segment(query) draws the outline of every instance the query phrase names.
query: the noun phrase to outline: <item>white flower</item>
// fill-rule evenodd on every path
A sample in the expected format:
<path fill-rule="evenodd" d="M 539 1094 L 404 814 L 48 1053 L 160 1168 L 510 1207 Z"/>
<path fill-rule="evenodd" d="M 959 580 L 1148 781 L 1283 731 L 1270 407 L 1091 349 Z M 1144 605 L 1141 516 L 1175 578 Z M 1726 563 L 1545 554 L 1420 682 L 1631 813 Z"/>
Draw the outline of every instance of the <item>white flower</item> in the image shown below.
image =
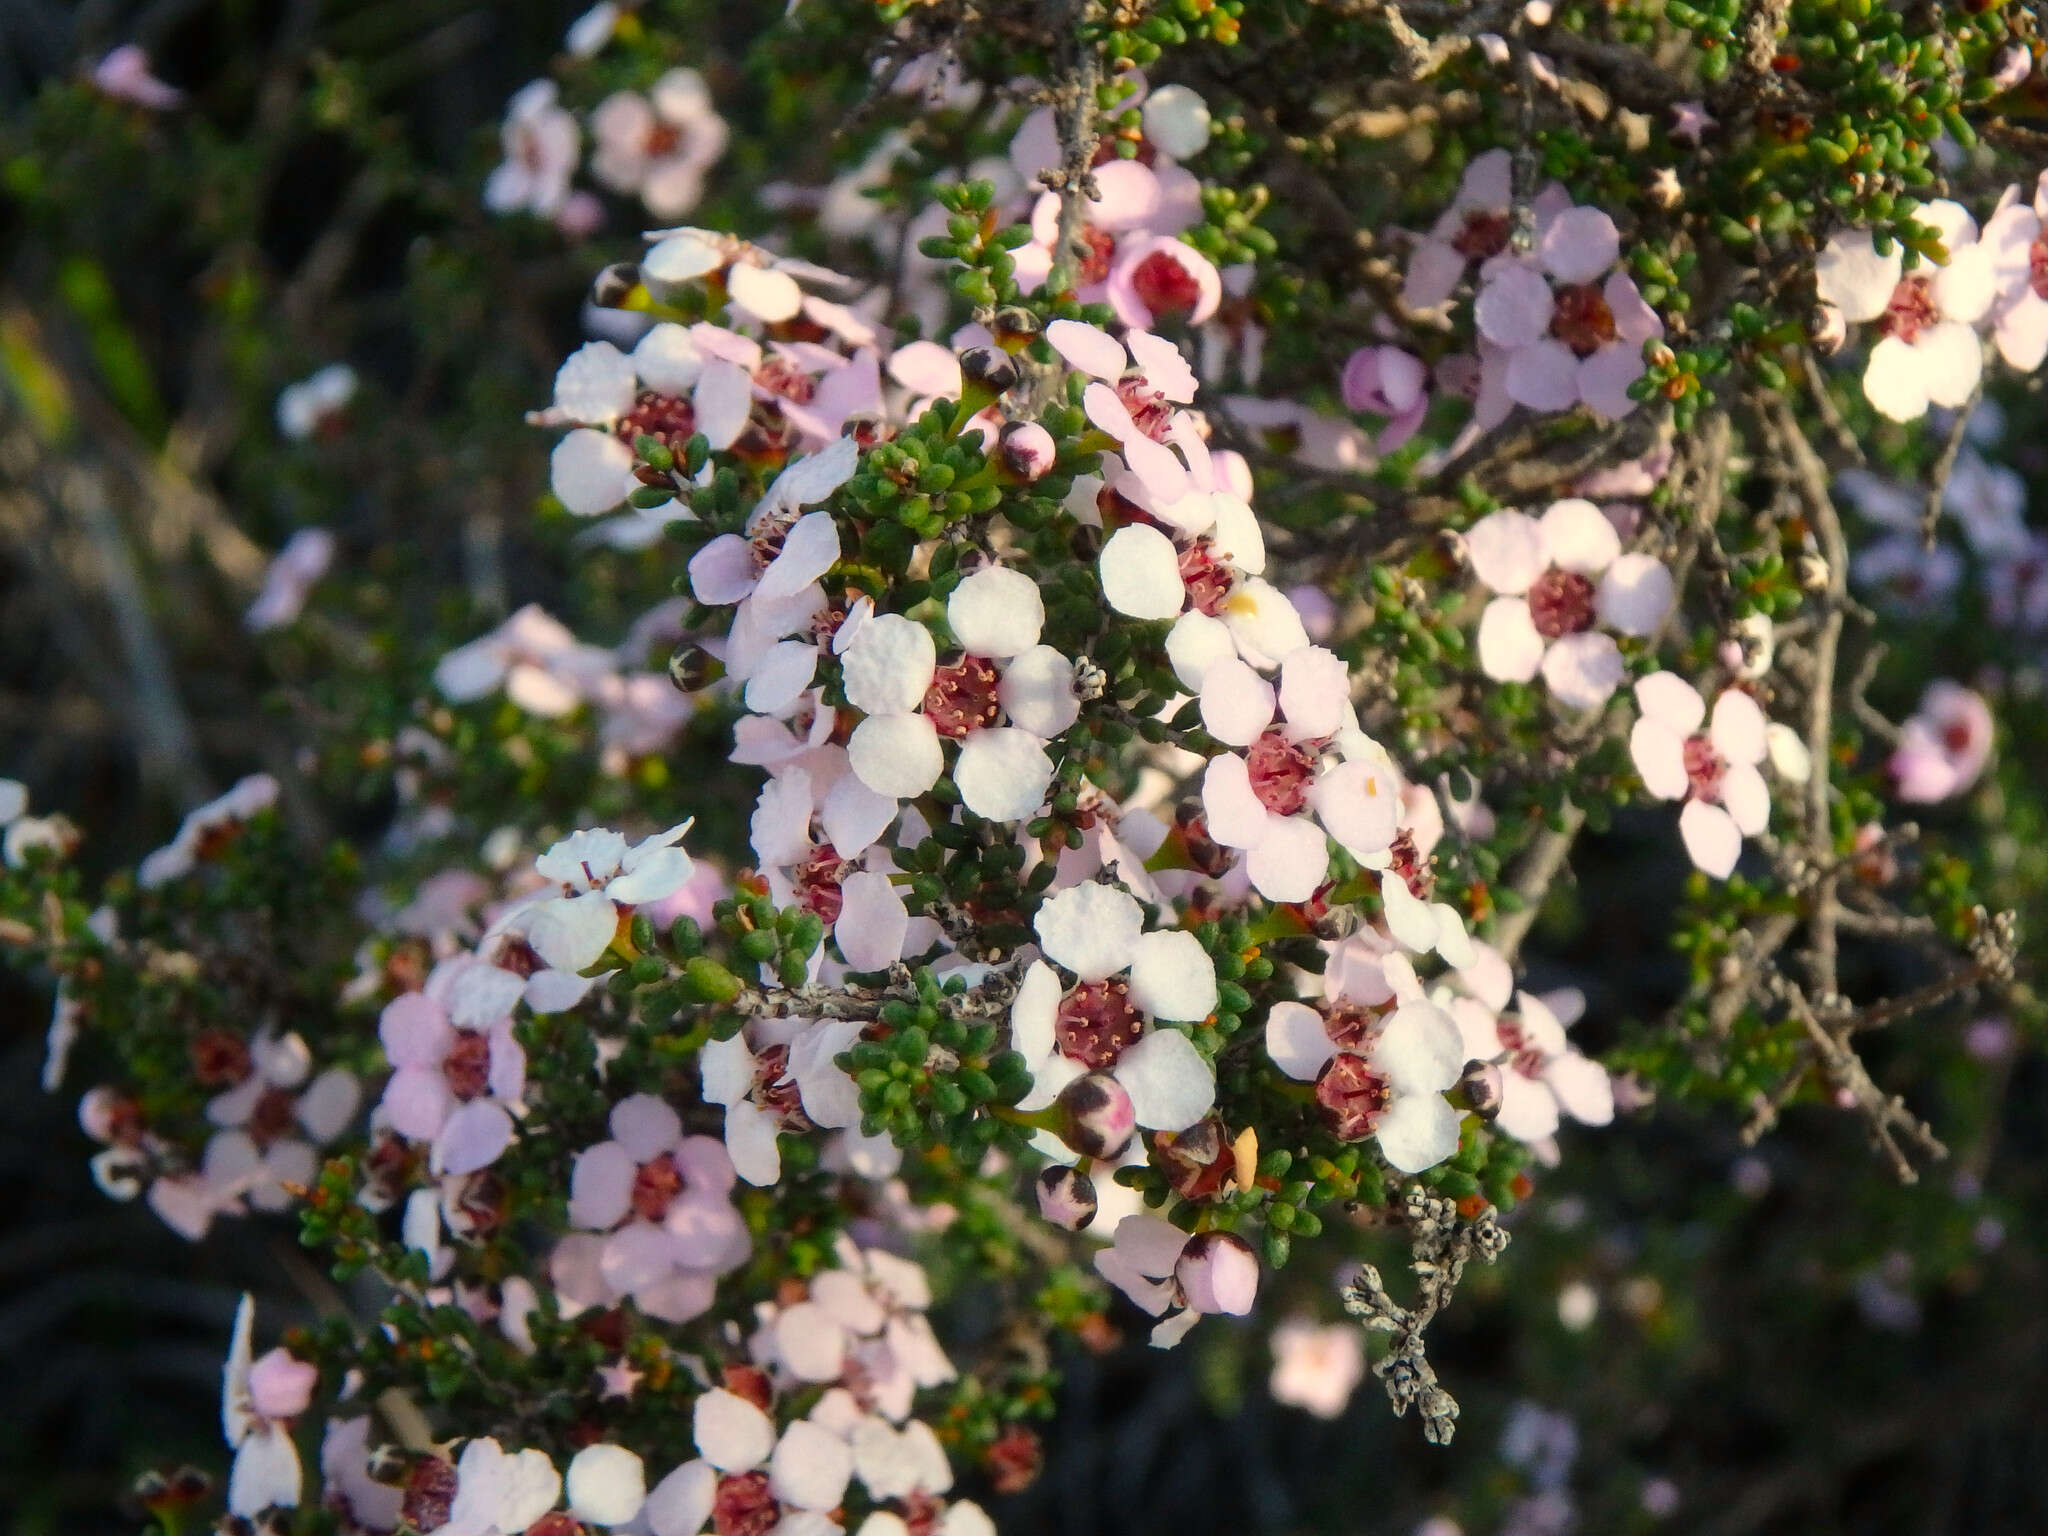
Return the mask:
<path fill-rule="evenodd" d="M 1340 1141 L 1360 1141 L 1372 1135 L 1389 1164 L 1401 1172 L 1417 1173 L 1453 1155 L 1459 1143 L 1459 1115 L 1441 1095 L 1458 1081 L 1464 1060 L 1457 1023 L 1424 995 L 1406 962 L 1394 956 L 1385 968 L 1394 992 L 1368 1003 L 1337 996 L 1318 1008 L 1290 1000 L 1273 1004 L 1264 1029 L 1268 1055 L 1287 1077 L 1316 1084 L 1316 1097 Z"/>
<path fill-rule="evenodd" d="M 533 900 L 522 909 L 516 923 L 536 953 L 554 969 L 579 973 L 595 963 L 613 943 L 625 908 L 664 900 L 687 884 L 695 868 L 686 851 L 677 845 L 693 823 L 688 820 L 630 846 L 618 831 L 587 828 L 557 842 L 535 860 L 536 872 L 559 887 L 560 895 Z"/>
<path fill-rule="evenodd" d="M 1050 965 L 1037 960 L 1028 968 L 1011 1009 L 1012 1044 L 1024 1055 L 1034 1083 L 1019 1106 L 1028 1112 L 1049 1106 L 1069 1083 L 1091 1071 L 1110 1073 L 1129 1095 L 1138 1126 L 1177 1133 L 1207 1115 L 1214 1102 L 1215 1072 L 1183 1031 L 1160 1027 L 1160 1021 L 1199 1022 L 1213 1013 L 1218 999 L 1214 963 L 1192 934 L 1177 929 L 1145 933 L 1138 901 L 1121 888 L 1090 882 L 1058 892 L 1044 903 L 1033 921 L 1047 958 L 1076 975 L 1076 985 L 1066 986 Z"/>
<path fill-rule="evenodd" d="M 277 1348 L 258 1360 L 252 1358 L 253 1299 L 245 1294 L 238 1305 L 229 1354 L 223 1372 L 222 1421 L 225 1438 L 235 1452 L 227 1496 L 229 1512 L 251 1519 L 272 1508 L 293 1508 L 299 1503 L 302 1478 L 301 1462 L 290 1432 L 290 1420 L 306 1411 L 317 1376 L 315 1368 Z"/>
<path fill-rule="evenodd" d="M 276 404 L 276 417 L 280 432 L 288 439 L 301 442 L 338 420 L 357 391 L 358 379 L 354 369 L 345 363 L 337 362 L 323 367 L 305 379 L 288 386 L 280 392 Z"/>
<path fill-rule="evenodd" d="M 545 218 L 556 215 L 567 200 L 570 181 L 576 166 L 581 136 L 575 117 L 559 104 L 557 88 L 552 80 L 541 79 L 530 82 L 512 97 L 502 131 L 504 159 L 485 182 L 484 203 L 494 213 L 507 214 L 524 210 Z"/>
<path fill-rule="evenodd" d="M 1889 255 L 1879 255 L 1867 230 L 1837 230 L 1815 262 L 1818 297 L 1853 323 L 1874 322 L 1882 338 L 1871 348 L 1863 380 L 1866 395 L 1879 413 L 1899 422 L 1922 417 L 1931 404 L 1957 408 L 1969 401 L 1982 375 L 1982 343 L 1976 330 L 1999 293 L 1999 277 L 1992 247 L 1978 241 L 1978 225 L 1967 211 L 1952 201 L 1937 198 L 1914 209 L 1914 219 L 1937 228 L 1947 253 L 1946 263 L 1930 271 L 1926 265 L 1904 273 L 1902 250 L 1895 244 Z"/>
<path fill-rule="evenodd" d="M 567 1469 L 566 1486 L 569 1512 L 578 1519 L 606 1526 L 619 1526 L 638 1516 L 646 1497 L 644 1464 L 639 1456 L 623 1446 L 600 1443 L 583 1447 L 571 1460 Z"/>

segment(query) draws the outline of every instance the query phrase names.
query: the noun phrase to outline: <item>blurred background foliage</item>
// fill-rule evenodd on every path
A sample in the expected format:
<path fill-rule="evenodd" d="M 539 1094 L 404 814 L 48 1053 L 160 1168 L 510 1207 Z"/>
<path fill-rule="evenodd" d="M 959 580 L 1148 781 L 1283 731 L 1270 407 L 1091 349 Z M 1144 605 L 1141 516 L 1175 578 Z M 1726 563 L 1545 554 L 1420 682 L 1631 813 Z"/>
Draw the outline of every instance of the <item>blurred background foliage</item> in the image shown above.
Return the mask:
<path fill-rule="evenodd" d="M 438 650 L 535 599 L 609 639 L 667 587 L 659 553 L 570 567 L 565 519 L 534 516 L 547 443 L 520 423 L 577 337 L 587 274 L 632 248 L 630 209 L 579 248 L 549 224 L 487 216 L 478 199 L 506 99 L 557 58 L 571 11 L 557 0 L 4 0 L 0 30 L 0 769 L 89 829 L 88 869 L 125 865 L 166 837 L 182 808 L 246 770 L 302 768 L 294 811 L 314 833 L 370 837 L 388 809 L 364 763 L 299 750 L 340 718 L 395 724 Z M 1456 1445 L 1434 1452 L 1365 1385 L 1336 1423 L 1272 1405 L 1263 1336 L 1217 1325 L 1171 1358 L 1133 1346 L 1073 1362 L 1042 1481 L 998 1511 L 1011 1532 L 1407 1532 L 1434 1515 L 1474 1532 L 2034 1532 L 2048 1529 L 2048 1359 L 2040 1245 L 2048 1148 L 2048 1075 L 2030 1038 L 1951 1010 L 1884 1042 L 1873 1065 L 1947 1137 L 1953 1156 L 1916 1188 L 1895 1185 L 1846 1120 L 1806 1108 L 1751 1151 L 1730 1113 L 1666 1105 L 1601 1135 L 1569 1137 L 1497 1269 L 1475 1272 L 1436 1331 L 1434 1356 L 1467 1410 Z M 236 1292 L 256 1288 L 275 1317 L 307 1312 L 324 1290 L 282 1231 L 235 1223 L 198 1248 L 92 1190 L 69 1102 L 36 1086 L 48 997 L 1 971 L 0 1155 L 0 1529 L 12 1536 L 85 1536 L 140 1528 L 121 1500 L 139 1470 L 166 1460 L 218 1466 L 218 1362 Z M 698 221 L 752 232 L 766 220 L 752 194 L 769 178 L 817 186 L 851 158 L 830 131 L 861 96 L 866 6 L 828 8 L 811 43 L 761 45 L 781 3 L 649 5 L 648 49 L 702 70 L 737 133 Z M 1614 1048 L 1680 993 L 1671 911 L 1641 893 L 1683 889 L 1669 839 L 1625 820 L 1583 852 L 1579 883 L 1551 905 L 1530 949 L 1537 982 L 1588 985 L 1587 1047 Z M 335 530 L 353 628 L 255 650 L 239 624 L 271 550 L 309 523 Z M 279 387 L 341 357 L 364 378 L 353 430 L 312 454 L 284 444 L 271 419 Z M 2038 890 L 2041 725 L 2024 719 L 2002 754 L 2002 884 Z M 104 99 L 84 82 L 92 61 L 135 41 L 189 104 L 160 115 Z M 1330 1274 L 1300 1262 L 1268 1298 L 1274 1310 L 1335 1316 Z M 710 731 L 691 737 L 650 795 L 717 781 Z M 1902 673 L 1966 670 L 1939 622 L 1911 633 Z M 2010 439 L 2030 442 L 2039 402 L 2010 405 Z M 596 99 L 604 60 L 575 65 Z"/>

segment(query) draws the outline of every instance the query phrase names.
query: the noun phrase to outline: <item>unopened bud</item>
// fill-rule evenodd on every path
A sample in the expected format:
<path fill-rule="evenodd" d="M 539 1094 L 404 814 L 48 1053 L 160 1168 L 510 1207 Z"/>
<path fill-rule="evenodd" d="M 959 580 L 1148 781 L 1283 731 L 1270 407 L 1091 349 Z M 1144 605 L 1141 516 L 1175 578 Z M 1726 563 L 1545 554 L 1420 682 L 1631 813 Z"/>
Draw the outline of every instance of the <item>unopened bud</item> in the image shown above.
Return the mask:
<path fill-rule="evenodd" d="M 999 449 L 1004 465 L 1021 480 L 1031 482 L 1043 477 L 1052 467 L 1056 457 L 1056 445 L 1050 433 L 1041 425 L 1031 422 L 1011 422 L 1003 428 L 999 438 Z"/>
<path fill-rule="evenodd" d="M 701 645 L 694 642 L 686 642 L 673 652 L 668 663 L 668 675 L 673 685 L 684 694 L 697 693 L 723 677 L 725 669 L 721 661 Z"/>
<path fill-rule="evenodd" d="M 1107 1073 L 1091 1073 L 1074 1080 L 1058 1096 L 1057 1104 L 1063 1116 L 1062 1141 L 1080 1155 L 1099 1161 L 1115 1161 L 1128 1147 L 1137 1130 L 1134 1107 L 1126 1089 Z"/>
<path fill-rule="evenodd" d="M 968 387 L 993 396 L 1001 396 L 1015 386 L 1019 378 L 1019 369 L 1007 353 L 993 347 L 973 347 L 960 356 L 960 365 L 963 381 Z"/>
<path fill-rule="evenodd" d="M 1040 1215 L 1051 1224 L 1070 1231 L 1082 1230 L 1089 1226 L 1097 1213 L 1099 1202 L 1092 1179 L 1075 1167 L 1052 1165 L 1043 1170 L 1034 1181 Z"/>
<path fill-rule="evenodd" d="M 1832 356 L 1842 348 L 1847 338 L 1847 321 L 1842 311 L 1832 305 L 1823 303 L 1815 306 L 1808 316 L 1807 327 L 1808 338 L 1815 352 L 1822 357 Z"/>
<path fill-rule="evenodd" d="M 591 302 L 600 308 L 620 308 L 643 279 L 637 263 L 623 262 L 608 266 L 598 273 L 592 284 Z"/>
<path fill-rule="evenodd" d="M 1034 312 L 1021 306 L 1007 306 L 997 311 L 990 327 L 996 341 L 1005 351 L 1014 352 L 1037 336 L 1041 330 L 1040 320 Z"/>
<path fill-rule="evenodd" d="M 1504 1098 L 1504 1079 L 1500 1068 L 1495 1064 L 1474 1060 L 1467 1063 L 1455 1089 L 1455 1100 L 1471 1111 L 1489 1122 L 1499 1114 Z"/>
<path fill-rule="evenodd" d="M 1249 1245 L 1230 1232 L 1206 1232 L 1190 1239 L 1175 1264 L 1174 1277 L 1187 1306 L 1198 1313 L 1244 1315 L 1250 1313 L 1259 1287 L 1259 1262 Z"/>

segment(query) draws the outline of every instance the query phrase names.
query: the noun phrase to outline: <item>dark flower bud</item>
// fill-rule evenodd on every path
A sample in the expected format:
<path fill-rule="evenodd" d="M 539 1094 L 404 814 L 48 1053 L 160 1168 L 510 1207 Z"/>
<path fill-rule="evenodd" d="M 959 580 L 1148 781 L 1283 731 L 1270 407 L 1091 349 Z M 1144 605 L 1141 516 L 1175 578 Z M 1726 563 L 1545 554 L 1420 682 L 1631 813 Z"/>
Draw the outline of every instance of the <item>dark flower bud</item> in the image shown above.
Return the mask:
<path fill-rule="evenodd" d="M 1039 479 L 1052 468 L 1057 452 L 1055 441 L 1043 426 L 1032 422 L 1011 422 L 1002 429 L 999 439 L 999 449 L 1004 465 L 1021 480 L 1029 482 Z"/>
<path fill-rule="evenodd" d="M 1474 1060 L 1467 1063 L 1455 1090 L 1456 1101 L 1489 1122 L 1499 1114 L 1504 1096 L 1504 1082 L 1501 1070 L 1496 1064 Z"/>
<path fill-rule="evenodd" d="M 695 693 L 711 685 L 724 675 L 723 663 L 702 646 L 694 642 L 686 642 L 673 652 L 668 663 L 668 674 L 673 685 L 684 694 Z"/>
<path fill-rule="evenodd" d="M 960 364 L 963 380 L 969 390 L 1000 397 L 1015 386 L 1019 378 L 1019 369 L 1007 353 L 992 347 L 974 347 L 961 355 Z"/>
<path fill-rule="evenodd" d="M 1095 1071 L 1073 1081 L 1060 1094 L 1057 1103 L 1063 1117 L 1062 1140 L 1075 1151 L 1094 1160 L 1113 1161 L 1127 1149 L 1136 1131 L 1135 1110 L 1127 1092 L 1110 1074 Z"/>
<path fill-rule="evenodd" d="M 1188 1307 L 1201 1314 L 1248 1315 L 1256 1296 L 1260 1274 L 1258 1259 L 1244 1240 L 1228 1232 L 1210 1232 L 1191 1237 L 1175 1265 L 1174 1278 Z"/>
<path fill-rule="evenodd" d="M 1043 1170 L 1034 1181 L 1040 1215 L 1051 1224 L 1070 1231 L 1082 1230 L 1091 1224 L 1098 1210 L 1098 1198 L 1092 1179 L 1075 1167 L 1052 1165 Z"/>
<path fill-rule="evenodd" d="M 591 301 L 600 308 L 621 308 L 631 292 L 642 283 L 640 267 L 636 263 L 623 262 L 607 266 L 594 279 L 591 291 Z"/>
<path fill-rule="evenodd" d="M 1041 324 L 1035 312 L 1021 306 L 1007 306 L 998 310 L 993 319 L 991 329 L 997 342 L 1004 350 L 1014 352 L 1037 336 L 1041 330 Z"/>

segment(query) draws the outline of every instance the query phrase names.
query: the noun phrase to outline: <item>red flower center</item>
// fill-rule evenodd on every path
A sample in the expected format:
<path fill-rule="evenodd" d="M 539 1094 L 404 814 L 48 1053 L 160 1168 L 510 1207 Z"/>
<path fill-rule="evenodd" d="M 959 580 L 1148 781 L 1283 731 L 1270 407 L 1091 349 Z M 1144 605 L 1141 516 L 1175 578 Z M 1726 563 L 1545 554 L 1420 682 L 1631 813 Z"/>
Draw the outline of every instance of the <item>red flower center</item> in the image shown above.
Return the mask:
<path fill-rule="evenodd" d="M 755 1097 L 760 1104 L 780 1115 L 786 1126 L 793 1129 L 810 1124 L 803 1114 L 799 1086 L 788 1070 L 788 1046 L 776 1043 L 762 1050 L 756 1060 L 756 1082 Z"/>
<path fill-rule="evenodd" d="M 258 1100 L 245 1126 L 246 1132 L 259 1148 L 267 1149 L 286 1133 L 292 1125 L 297 1103 L 296 1096 L 287 1089 L 269 1088 Z"/>
<path fill-rule="evenodd" d="M 1937 323 L 1940 317 L 1933 301 L 1931 278 L 1918 273 L 1902 278 L 1876 325 L 1883 334 L 1894 336 L 1908 343 L 1915 341 L 1921 332 Z"/>
<path fill-rule="evenodd" d="M 843 908 L 843 894 L 841 882 L 846 865 L 830 843 L 816 845 L 808 859 L 794 871 L 794 881 L 798 897 L 802 904 L 828 926 L 836 923 Z"/>
<path fill-rule="evenodd" d="M 1139 431 L 1155 442 L 1165 442 L 1172 415 L 1172 407 L 1161 393 L 1151 387 L 1140 373 L 1126 373 L 1116 384 L 1116 393 Z"/>
<path fill-rule="evenodd" d="M 487 1091 L 491 1057 L 489 1037 L 474 1031 L 457 1031 L 455 1040 L 444 1061 L 444 1073 L 451 1091 L 459 1100 L 468 1101 L 480 1097 Z"/>
<path fill-rule="evenodd" d="M 423 1533 L 436 1530 L 448 1522 L 459 1481 L 457 1472 L 451 1464 L 436 1457 L 426 1456 L 414 1464 L 407 1475 L 401 1509 L 402 1518 L 412 1527 Z"/>
<path fill-rule="evenodd" d="M 1112 235 L 1091 226 L 1083 226 L 1080 238 L 1086 250 L 1076 268 L 1076 283 L 1081 286 L 1099 285 L 1106 280 L 1115 257 L 1116 241 Z"/>
<path fill-rule="evenodd" d="M 1598 285 L 1597 284 L 1561 285 L 1555 291 L 1551 333 L 1580 357 L 1586 357 L 1617 337 L 1617 329 L 1613 313 Z"/>
<path fill-rule="evenodd" d="M 2029 248 L 2029 280 L 2033 293 L 2044 299 L 2048 299 L 2048 229 L 2032 242 Z"/>
<path fill-rule="evenodd" d="M 759 1470 L 720 1478 L 717 1484 L 711 1513 L 716 1536 L 765 1536 L 781 1519 L 780 1506 L 770 1493 L 768 1473 Z"/>
<path fill-rule="evenodd" d="M 1055 1037 L 1063 1054 L 1097 1071 L 1112 1068 L 1125 1050 L 1139 1038 L 1144 1024 L 1129 996 L 1128 982 L 1114 978 L 1080 984 L 1062 1000 L 1055 1020 Z"/>
<path fill-rule="evenodd" d="M 212 1088 L 232 1087 L 247 1079 L 252 1067 L 250 1050 L 244 1038 L 227 1030 L 210 1029 L 194 1037 L 189 1046 L 189 1054 L 195 1077 L 201 1086 Z"/>
<path fill-rule="evenodd" d="M 1137 263 L 1130 275 L 1131 289 L 1156 319 L 1193 312 L 1201 298 L 1201 288 L 1194 273 L 1171 251 L 1159 249 Z"/>
<path fill-rule="evenodd" d="M 1596 590 L 1591 580 L 1582 574 L 1553 567 L 1544 571 L 1529 588 L 1527 598 L 1533 624 L 1539 634 L 1548 640 L 1592 629 L 1595 619 Z"/>
<path fill-rule="evenodd" d="M 798 403 L 808 403 L 815 394 L 817 385 L 814 377 L 791 359 L 781 354 L 770 354 L 753 370 L 753 382 L 767 392 Z"/>
<path fill-rule="evenodd" d="M 789 531 L 800 514 L 794 508 L 763 517 L 749 535 L 749 547 L 757 569 L 764 570 L 780 553 Z"/>
<path fill-rule="evenodd" d="M 1212 542 L 1203 537 L 1184 550 L 1180 555 L 1179 569 L 1192 605 L 1203 614 L 1213 617 L 1223 609 L 1235 584 L 1235 578 L 1229 567 L 1216 557 Z"/>
<path fill-rule="evenodd" d="M 1007 1495 L 1020 1492 L 1037 1479 L 1043 1464 L 1043 1450 L 1038 1435 L 1026 1425 L 1012 1423 L 987 1449 L 987 1467 L 996 1493 Z"/>
<path fill-rule="evenodd" d="M 650 1222 L 659 1222 L 666 1216 L 673 1201 L 682 1191 L 684 1181 L 672 1154 L 665 1152 L 638 1167 L 631 1191 L 631 1207 L 637 1215 Z"/>
<path fill-rule="evenodd" d="M 646 134 L 644 149 L 649 158 L 658 158 L 672 154 L 682 146 L 685 139 L 681 129 L 674 125 L 658 121 Z"/>
<path fill-rule="evenodd" d="M 1707 735 L 1695 734 L 1687 739 L 1683 748 L 1683 763 L 1693 797 L 1709 803 L 1719 802 L 1726 765 Z"/>
<path fill-rule="evenodd" d="M 936 668 L 923 702 L 923 712 L 941 735 L 960 740 L 975 729 L 993 727 L 999 715 L 999 675 L 992 661 L 969 654 L 956 663 Z"/>
<path fill-rule="evenodd" d="M 1316 758 L 1305 746 L 1291 742 L 1277 730 L 1268 730 L 1247 749 L 1246 760 L 1252 790 L 1262 805 L 1275 815 L 1292 816 L 1304 809 L 1308 789 L 1314 779 Z"/>
<path fill-rule="evenodd" d="M 1951 753 L 1962 754 L 1972 746 L 1973 733 L 1966 722 L 1957 720 L 1943 727 L 1940 733 L 1940 738 L 1944 747 Z"/>
<path fill-rule="evenodd" d="M 1403 829 L 1396 836 L 1389 849 L 1390 869 L 1404 881 L 1417 900 L 1429 901 L 1434 893 L 1434 872 L 1432 862 L 1419 852 L 1410 833 Z"/>
<path fill-rule="evenodd" d="M 1326 1005 L 1323 1013 L 1326 1035 L 1338 1046 L 1356 1050 L 1364 1050 L 1380 1033 L 1391 1004 L 1373 1008 L 1345 1001 L 1338 1001 Z"/>
<path fill-rule="evenodd" d="M 1391 1098 L 1387 1079 L 1372 1070 L 1361 1056 L 1341 1053 L 1331 1058 L 1317 1078 L 1315 1089 L 1316 1099 L 1329 1116 L 1337 1139 L 1348 1142 L 1360 1141 L 1370 1135 Z"/>
<path fill-rule="evenodd" d="M 638 395 L 631 409 L 619 419 L 614 429 L 616 435 L 630 447 L 639 435 L 651 436 L 670 449 L 681 449 L 695 432 L 694 407 L 690 399 L 643 390 Z"/>
<path fill-rule="evenodd" d="M 1498 254 L 1507 248 L 1512 223 L 1507 213 L 1472 209 L 1466 213 L 1462 225 L 1449 241 L 1452 247 L 1468 259 L 1484 259 Z"/>

